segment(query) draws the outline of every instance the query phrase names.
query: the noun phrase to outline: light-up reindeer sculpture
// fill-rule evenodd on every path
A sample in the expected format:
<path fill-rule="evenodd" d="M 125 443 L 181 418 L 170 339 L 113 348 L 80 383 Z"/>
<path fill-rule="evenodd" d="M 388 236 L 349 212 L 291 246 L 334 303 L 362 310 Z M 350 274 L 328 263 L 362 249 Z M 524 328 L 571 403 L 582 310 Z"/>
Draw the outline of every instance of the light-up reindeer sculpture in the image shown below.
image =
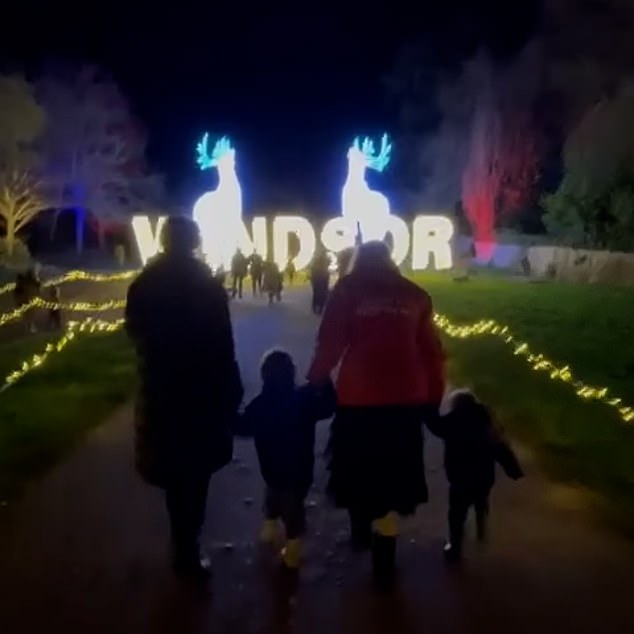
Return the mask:
<path fill-rule="evenodd" d="M 197 146 L 197 163 L 201 170 L 206 170 L 216 166 L 219 178 L 217 188 L 202 195 L 195 204 L 193 210 L 193 219 L 197 222 L 201 232 L 202 242 L 202 250 L 210 266 L 215 269 L 222 265 L 227 270 L 238 247 L 242 218 L 242 191 L 235 169 L 235 150 L 227 137 L 220 138 L 216 143 L 210 156 L 208 149 L 209 136 L 206 132 Z"/>
<path fill-rule="evenodd" d="M 369 188 L 364 174 L 367 168 L 382 172 L 389 163 L 392 146 L 386 133 L 381 137 L 381 146 L 379 152 L 375 154 L 374 143 L 366 136 L 361 143 L 357 136 L 348 152 L 348 174 L 342 190 L 342 216 L 346 223 L 357 239 L 364 242 L 372 240 L 382 240 L 387 232 L 390 213 L 390 207 L 388 199 L 382 194 Z"/>

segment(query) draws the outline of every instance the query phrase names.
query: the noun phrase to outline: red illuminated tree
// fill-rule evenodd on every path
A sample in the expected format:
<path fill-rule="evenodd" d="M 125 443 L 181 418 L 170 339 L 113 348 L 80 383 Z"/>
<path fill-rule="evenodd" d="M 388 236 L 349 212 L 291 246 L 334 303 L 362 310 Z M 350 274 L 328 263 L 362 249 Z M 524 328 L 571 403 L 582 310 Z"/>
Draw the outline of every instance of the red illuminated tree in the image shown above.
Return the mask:
<path fill-rule="evenodd" d="M 515 77 L 526 77 L 525 70 L 532 58 L 528 52 L 508 69 L 497 70 L 482 56 L 466 67 L 465 72 L 471 73 L 474 79 L 471 83 L 475 88 L 467 145 L 466 159 L 462 173 L 462 203 L 472 228 L 475 241 L 483 245 L 494 242 L 496 227 L 526 205 L 534 195 L 538 174 L 538 139 L 532 116 L 532 98 L 534 94 L 529 86 L 518 89 Z M 482 253 L 485 258 L 491 254 Z"/>
<path fill-rule="evenodd" d="M 502 128 L 500 113 L 495 100 L 491 78 L 488 73 L 482 78 L 483 83 L 474 103 L 466 162 L 462 175 L 462 203 L 472 228 L 475 243 L 490 243 L 494 241 L 495 213 L 503 177 L 500 155 Z"/>

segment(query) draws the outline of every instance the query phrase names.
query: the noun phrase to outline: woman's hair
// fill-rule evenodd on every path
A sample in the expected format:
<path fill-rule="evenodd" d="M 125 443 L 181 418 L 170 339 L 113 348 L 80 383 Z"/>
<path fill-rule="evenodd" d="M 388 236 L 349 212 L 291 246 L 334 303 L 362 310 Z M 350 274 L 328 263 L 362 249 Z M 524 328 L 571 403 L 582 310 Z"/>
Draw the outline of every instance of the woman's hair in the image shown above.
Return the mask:
<path fill-rule="evenodd" d="M 396 265 L 392 260 L 389 248 L 383 241 L 371 241 L 360 245 L 356 248 L 350 263 L 349 271 L 353 272 L 360 271 L 375 271 L 398 270 Z"/>
<path fill-rule="evenodd" d="M 167 219 L 163 227 L 161 234 L 161 242 L 163 249 L 166 253 L 191 254 L 200 246 L 200 233 L 197 224 L 190 218 L 186 216 L 172 216 Z"/>
<path fill-rule="evenodd" d="M 293 386 L 295 383 L 295 375 L 296 369 L 291 355 L 285 351 L 280 349 L 273 349 L 265 354 L 262 361 L 260 370 L 262 380 L 265 386 L 272 387 L 282 387 Z"/>

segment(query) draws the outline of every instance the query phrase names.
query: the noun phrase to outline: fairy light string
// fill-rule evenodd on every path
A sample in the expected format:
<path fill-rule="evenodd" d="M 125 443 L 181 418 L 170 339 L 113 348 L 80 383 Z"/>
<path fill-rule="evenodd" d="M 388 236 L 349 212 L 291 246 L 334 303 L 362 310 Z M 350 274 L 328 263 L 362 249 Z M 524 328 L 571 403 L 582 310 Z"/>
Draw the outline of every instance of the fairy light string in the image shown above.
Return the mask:
<path fill-rule="evenodd" d="M 496 336 L 513 349 L 513 354 L 524 359 L 534 371 L 546 373 L 550 379 L 570 385 L 579 399 L 596 401 L 615 409 L 622 421 L 628 423 L 634 421 L 634 407 L 625 404 L 621 398 L 611 394 L 607 387 L 600 387 L 589 385 L 574 377 L 572 370 L 568 365 L 559 366 L 541 353 L 534 353 L 526 342 L 521 341 L 512 333 L 508 327 L 490 319 L 477 321 L 471 324 L 457 325 L 444 315 L 436 313 L 433 320 L 441 331 L 451 338 L 465 339 L 486 335 Z M 82 321 L 69 322 L 66 332 L 57 343 L 49 343 L 43 352 L 34 355 L 6 377 L 0 392 L 6 389 L 29 372 L 43 364 L 52 353 L 61 351 L 80 334 L 111 332 L 118 330 L 125 323 L 123 319 L 108 321 L 90 317 Z M 113 300 L 99 304 L 80 302 L 67 305 L 39 300 L 38 306 L 45 308 L 65 308 L 71 310 L 94 312 L 123 308 L 126 300 Z M 0 319 L 0 325 L 11 319 L 17 319 L 9 313 L 2 316 L 5 320 Z"/>
<path fill-rule="evenodd" d="M 559 366 L 542 354 L 533 352 L 527 343 L 521 341 L 511 333 L 508 326 L 504 326 L 493 320 L 480 320 L 471 324 L 463 325 L 456 325 L 445 316 L 440 314 L 434 314 L 434 321 L 439 329 L 451 338 L 465 339 L 477 336 L 488 335 L 498 336 L 505 344 L 513 347 L 513 355 L 524 358 L 534 371 L 546 372 L 551 380 L 563 382 L 571 386 L 579 398 L 587 400 L 595 400 L 615 409 L 622 420 L 627 423 L 634 421 L 634 407 L 625 404 L 622 399 L 611 394 L 607 387 L 598 387 L 587 384 L 575 378 L 569 365 Z"/>
<path fill-rule="evenodd" d="M 126 299 L 116 300 L 109 300 L 100 303 L 82 302 L 72 302 L 64 303 L 48 301 L 37 296 L 29 302 L 13 310 L 0 314 L 0 327 L 18 319 L 31 309 L 38 308 L 48 310 L 61 310 L 75 312 L 102 312 L 112 310 L 116 310 L 124 308 L 126 303 Z"/>
<path fill-rule="evenodd" d="M 2 393 L 31 371 L 42 366 L 50 357 L 53 353 L 57 353 L 63 350 L 72 342 L 76 341 L 79 335 L 83 335 L 99 333 L 111 333 L 120 329 L 123 326 L 125 319 L 120 319 L 109 321 L 89 317 L 81 321 L 72 321 L 68 323 L 64 335 L 56 342 L 47 343 L 44 350 L 23 361 L 21 365 L 6 376 L 3 384 L 0 388 L 0 393 Z"/>
<path fill-rule="evenodd" d="M 45 287 L 55 286 L 69 282 L 80 281 L 103 282 L 108 282 L 125 281 L 133 278 L 138 274 L 139 270 L 132 270 L 109 274 L 95 273 L 79 270 L 73 270 L 62 275 L 45 281 L 42 285 Z M 0 295 L 14 291 L 16 286 L 15 282 L 10 282 L 0 287 Z"/>

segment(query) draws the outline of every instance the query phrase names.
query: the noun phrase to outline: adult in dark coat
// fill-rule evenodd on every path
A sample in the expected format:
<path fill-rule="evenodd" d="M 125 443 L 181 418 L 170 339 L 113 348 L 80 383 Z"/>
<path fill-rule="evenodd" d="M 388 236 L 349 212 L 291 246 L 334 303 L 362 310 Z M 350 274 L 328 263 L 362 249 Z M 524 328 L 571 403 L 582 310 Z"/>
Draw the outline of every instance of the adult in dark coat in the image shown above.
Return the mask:
<path fill-rule="evenodd" d="M 337 270 L 338 280 L 348 274 L 350 267 L 355 251 L 355 247 L 351 247 L 344 249 L 337 254 Z"/>
<path fill-rule="evenodd" d="M 329 282 L 330 278 L 329 265 L 330 265 L 329 258 L 324 250 L 315 256 L 310 268 L 310 280 L 312 291 L 312 310 L 314 314 L 321 314 L 326 303 L 329 290 Z"/>
<path fill-rule="evenodd" d="M 248 272 L 248 260 L 239 248 L 232 259 L 231 265 L 232 285 L 232 296 L 234 299 L 237 295 L 241 300 L 243 293 L 243 284 Z"/>
<path fill-rule="evenodd" d="M 207 572 L 200 559 L 199 534 L 204 521 L 208 486 L 211 475 L 229 462 L 232 456 L 232 427 L 243 393 L 236 357 L 226 291 L 212 275 L 210 269 L 193 254 L 200 240 L 197 226 L 187 217 L 174 217 L 167 221 L 162 235 L 163 251 L 147 265 L 130 287 L 126 306 L 126 328 L 136 347 L 141 381 L 136 410 L 136 467 L 145 481 L 164 489 L 170 522 L 175 571 L 200 578 Z"/>
<path fill-rule="evenodd" d="M 252 282 L 252 288 L 254 296 L 262 294 L 262 281 L 264 269 L 264 261 L 261 255 L 255 250 L 248 259 L 249 265 L 249 269 Z"/>

